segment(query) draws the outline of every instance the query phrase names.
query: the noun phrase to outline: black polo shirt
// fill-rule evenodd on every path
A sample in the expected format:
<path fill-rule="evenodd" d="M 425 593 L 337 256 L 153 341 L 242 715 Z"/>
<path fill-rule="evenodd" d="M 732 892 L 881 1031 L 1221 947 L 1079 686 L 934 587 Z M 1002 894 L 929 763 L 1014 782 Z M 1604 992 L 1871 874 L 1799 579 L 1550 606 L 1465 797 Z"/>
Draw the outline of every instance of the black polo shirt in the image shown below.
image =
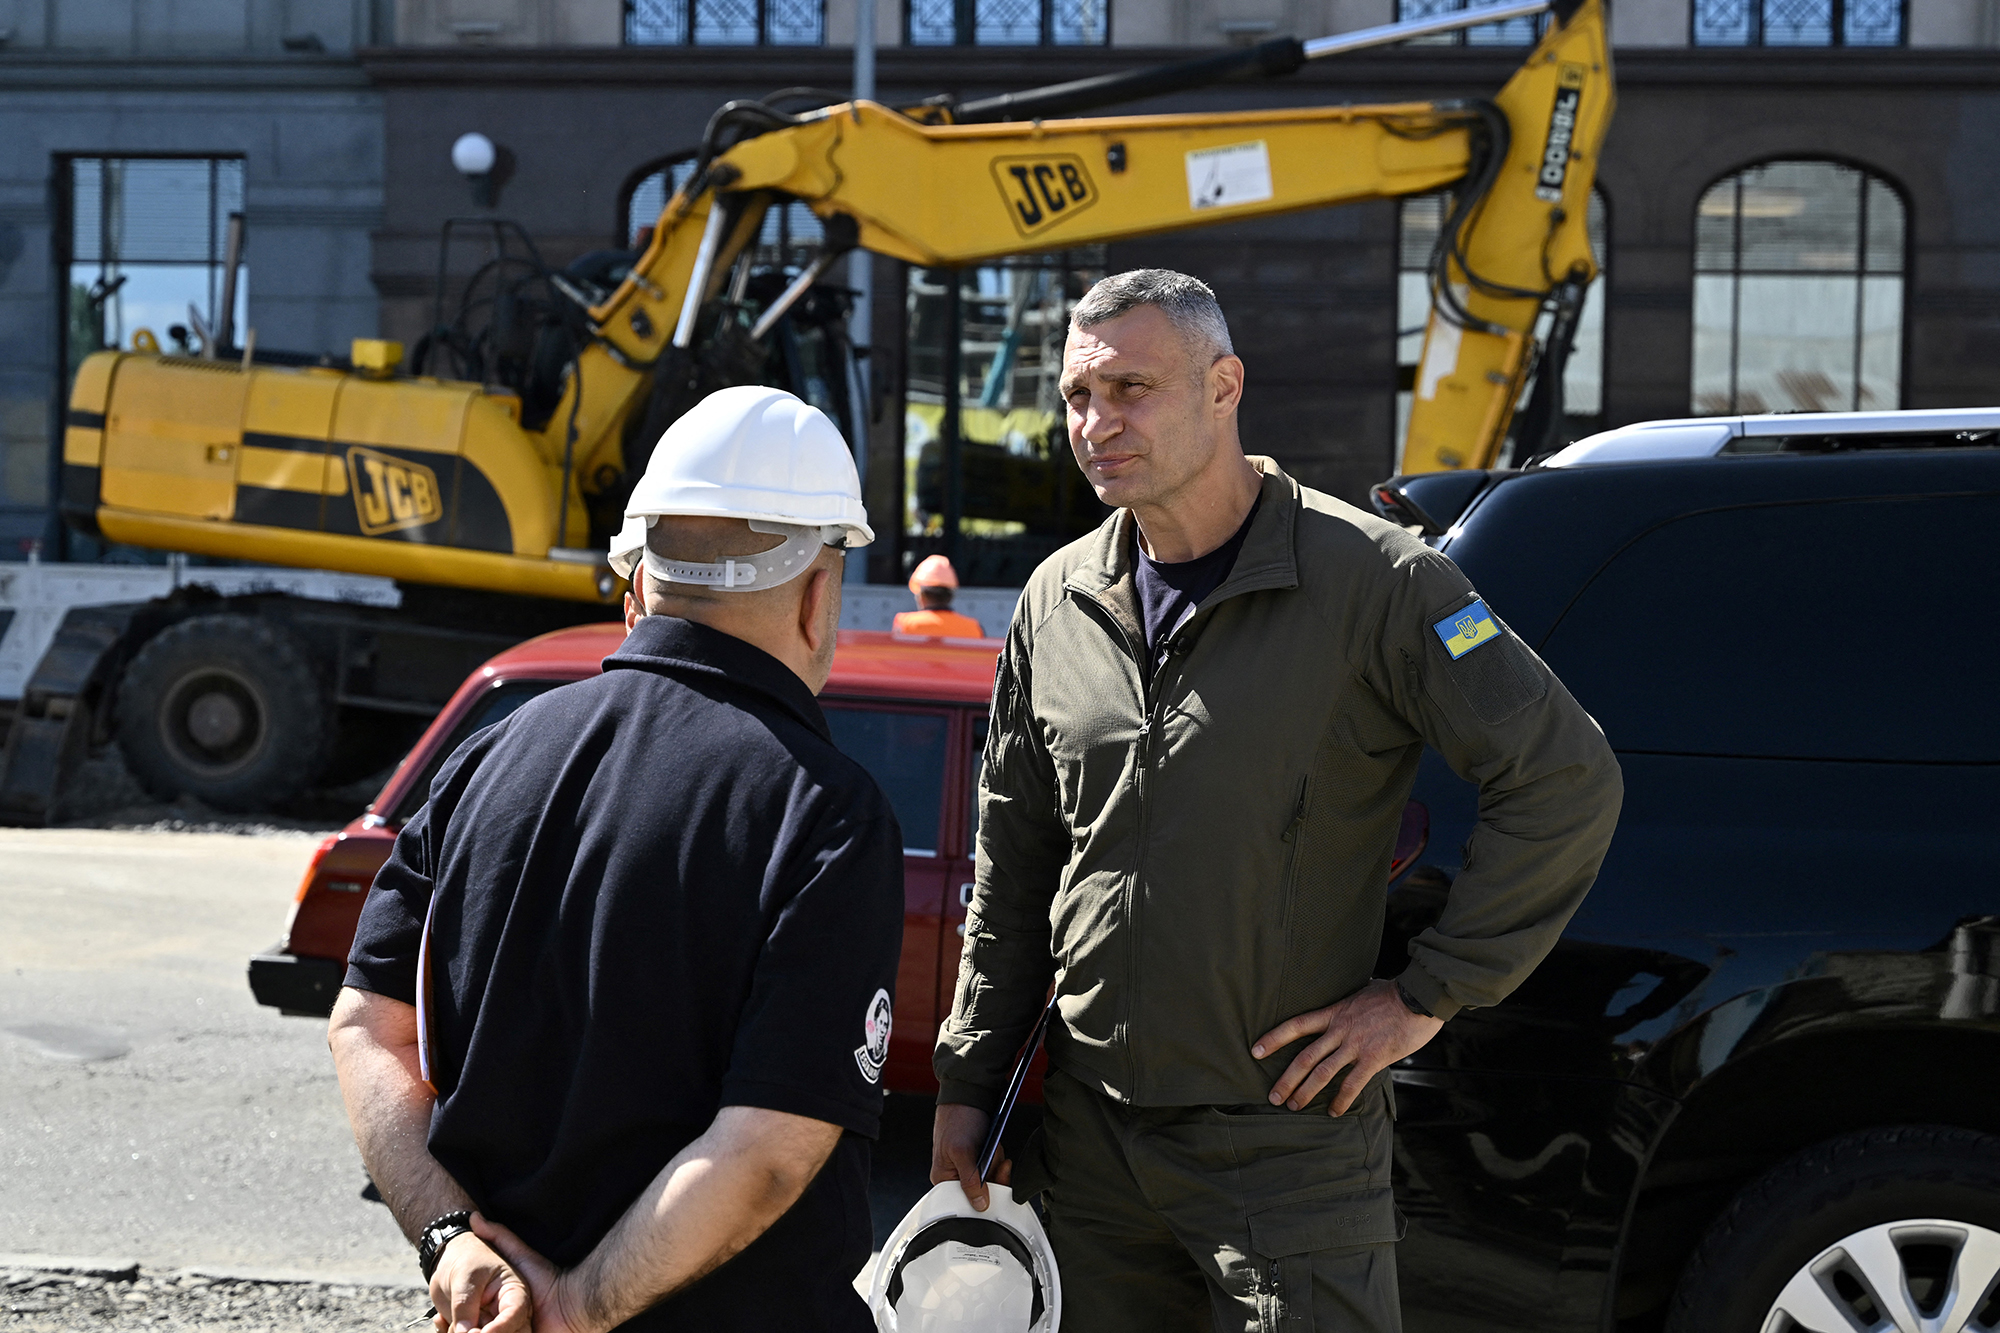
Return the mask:
<path fill-rule="evenodd" d="M 834 748 L 817 701 L 789 668 L 743 641 L 685 620 L 644 618 L 597 677 L 550 691 L 469 740 L 439 769 L 427 805 L 407 824 L 365 903 L 345 984 L 414 1003 L 418 939 L 434 891 L 435 1105 L 428 1146 L 482 1209 L 561 1266 L 578 1263 L 662 1168 L 728 1105 L 764 1107 L 827 1121 L 847 1130 L 822 1174 L 784 1219 L 715 1273 L 626 1326 L 633 1329 L 869 1329 L 871 1322 L 849 1283 L 869 1255 L 868 1150 L 881 1110 L 880 1076 L 902 932 L 901 836 L 888 802 L 866 770 Z"/>

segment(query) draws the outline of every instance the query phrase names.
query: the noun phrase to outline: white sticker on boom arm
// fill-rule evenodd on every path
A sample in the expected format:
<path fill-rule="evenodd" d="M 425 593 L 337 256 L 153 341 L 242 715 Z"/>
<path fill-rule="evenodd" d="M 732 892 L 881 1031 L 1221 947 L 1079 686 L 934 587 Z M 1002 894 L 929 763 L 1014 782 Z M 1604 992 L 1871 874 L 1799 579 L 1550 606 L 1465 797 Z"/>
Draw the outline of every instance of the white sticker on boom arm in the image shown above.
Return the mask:
<path fill-rule="evenodd" d="M 1274 195 L 1267 144 L 1262 140 L 1214 148 L 1188 151 L 1185 155 L 1187 179 L 1191 208 L 1197 211 L 1250 204 L 1271 199 Z"/>

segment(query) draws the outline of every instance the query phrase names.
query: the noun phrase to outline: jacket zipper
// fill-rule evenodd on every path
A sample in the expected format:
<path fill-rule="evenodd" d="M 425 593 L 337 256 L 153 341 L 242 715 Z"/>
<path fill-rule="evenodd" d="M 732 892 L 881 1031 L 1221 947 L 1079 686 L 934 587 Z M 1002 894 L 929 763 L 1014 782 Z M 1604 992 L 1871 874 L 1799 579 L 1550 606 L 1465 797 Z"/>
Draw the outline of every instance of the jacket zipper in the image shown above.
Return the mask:
<path fill-rule="evenodd" d="M 1160 721 L 1158 710 L 1165 693 L 1163 677 L 1169 666 L 1180 657 L 1182 636 L 1189 625 L 1202 618 L 1203 607 L 1169 633 L 1159 665 L 1151 672 L 1131 636 L 1097 596 L 1080 588 L 1071 588 L 1095 607 L 1116 631 L 1139 674 L 1142 713 L 1136 740 L 1137 850 L 1127 884 L 1125 920 L 1128 939 L 1127 966 L 1127 1017 L 1125 1023 L 1125 1049 L 1130 1077 L 1128 1083 L 1136 1095 L 1140 1085 L 1137 1034 L 1130 1018 L 1138 1012 L 1140 979 L 1138 918 L 1140 878 L 1146 858 L 1149 809 L 1147 777 Z M 1294 823 L 1303 819 L 1304 793 L 1302 789 L 1300 812 Z"/>
<path fill-rule="evenodd" d="M 1283 897 L 1280 933 L 1284 944 L 1283 952 L 1284 960 L 1278 979 L 1277 1000 L 1280 1011 L 1288 1009 L 1287 990 L 1293 978 L 1290 942 L 1297 914 L 1298 879 L 1304 841 L 1303 832 L 1308 810 L 1311 777 L 1310 772 L 1301 779 L 1292 817 L 1281 836 L 1286 848 L 1282 886 Z M 1279 1014 L 1280 1018 L 1291 1016 L 1287 1013 Z"/>
<path fill-rule="evenodd" d="M 1290 844 L 1294 841 L 1305 820 L 1310 777 L 1302 778 L 1293 816 L 1281 837 L 1281 841 Z"/>
<path fill-rule="evenodd" d="M 1139 1082 L 1139 1063 L 1136 1056 L 1136 1032 L 1130 1019 L 1138 1012 L 1139 969 L 1138 964 L 1139 942 L 1137 925 L 1139 885 L 1145 858 L 1148 812 L 1146 775 L 1155 720 L 1153 716 L 1154 680 L 1131 637 L 1108 607 L 1093 594 L 1077 590 L 1116 631 L 1138 673 L 1140 686 L 1141 720 L 1136 739 L 1136 770 L 1135 783 L 1138 805 L 1135 859 L 1127 878 L 1125 901 L 1125 931 L 1127 939 L 1127 1005 L 1123 1024 L 1128 1075 L 1127 1085 L 1136 1097 Z"/>

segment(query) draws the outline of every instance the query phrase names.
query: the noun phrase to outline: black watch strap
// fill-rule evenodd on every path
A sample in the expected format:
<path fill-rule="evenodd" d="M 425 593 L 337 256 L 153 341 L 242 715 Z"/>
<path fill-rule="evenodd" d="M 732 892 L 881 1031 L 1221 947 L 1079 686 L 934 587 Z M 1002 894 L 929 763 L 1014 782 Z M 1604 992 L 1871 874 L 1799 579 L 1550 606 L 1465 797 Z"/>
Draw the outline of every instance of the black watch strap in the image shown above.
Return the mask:
<path fill-rule="evenodd" d="M 1410 1012 L 1416 1015 L 1428 1018 L 1436 1018 L 1434 1014 L 1415 997 L 1401 980 L 1397 979 L 1394 983 L 1398 995 L 1401 1001 Z"/>
<path fill-rule="evenodd" d="M 456 1211 L 438 1217 L 425 1226 L 419 1236 L 418 1253 L 421 1272 L 426 1282 L 432 1277 L 440 1261 L 444 1249 L 453 1238 L 471 1232 L 469 1211 Z"/>

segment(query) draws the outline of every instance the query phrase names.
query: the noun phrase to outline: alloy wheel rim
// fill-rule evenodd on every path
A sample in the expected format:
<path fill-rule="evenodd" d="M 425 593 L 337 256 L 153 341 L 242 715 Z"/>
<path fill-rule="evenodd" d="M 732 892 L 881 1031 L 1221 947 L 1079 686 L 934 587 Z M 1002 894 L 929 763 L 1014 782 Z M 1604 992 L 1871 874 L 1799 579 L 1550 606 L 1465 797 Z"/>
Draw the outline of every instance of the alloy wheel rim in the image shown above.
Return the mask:
<path fill-rule="evenodd" d="M 1912 1219 L 1879 1224 L 1845 1236 L 1801 1267 L 1784 1286 L 1765 1318 L 1761 1333 L 2000 1333 L 2000 1233 L 1969 1223 L 1940 1219 Z"/>

